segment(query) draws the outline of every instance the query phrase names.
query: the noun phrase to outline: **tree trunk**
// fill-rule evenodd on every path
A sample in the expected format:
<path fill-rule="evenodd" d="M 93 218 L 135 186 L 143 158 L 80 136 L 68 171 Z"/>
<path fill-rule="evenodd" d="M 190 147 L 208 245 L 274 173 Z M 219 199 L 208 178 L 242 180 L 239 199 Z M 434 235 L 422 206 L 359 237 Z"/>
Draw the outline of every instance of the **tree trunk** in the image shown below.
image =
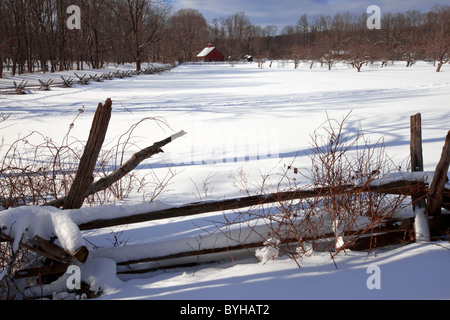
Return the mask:
<path fill-rule="evenodd" d="M 140 53 L 139 51 L 137 52 L 138 56 L 136 59 L 136 71 L 141 71 L 141 64 Z"/>

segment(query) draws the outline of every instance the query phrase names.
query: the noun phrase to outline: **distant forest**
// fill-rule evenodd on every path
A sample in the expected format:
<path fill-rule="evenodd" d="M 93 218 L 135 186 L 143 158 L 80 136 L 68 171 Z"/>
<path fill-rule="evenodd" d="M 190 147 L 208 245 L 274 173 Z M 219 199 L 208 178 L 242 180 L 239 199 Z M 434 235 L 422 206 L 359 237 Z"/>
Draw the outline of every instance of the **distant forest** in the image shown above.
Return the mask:
<path fill-rule="evenodd" d="M 6 67 L 13 75 L 38 71 L 52 72 L 87 68 L 102 68 L 108 63 L 119 63 L 135 62 L 139 71 L 143 62 L 154 62 L 173 63 L 177 61 L 195 61 L 197 53 L 210 42 L 220 50 L 228 60 L 241 60 L 248 54 L 257 59 L 290 59 L 297 66 L 300 61 L 318 62 L 332 68 L 336 61 L 346 61 L 359 70 L 365 64 L 378 60 L 384 65 L 390 61 L 403 60 L 409 67 L 417 60 L 428 59 L 435 63 L 437 72 L 444 63 L 449 63 L 450 51 L 450 6 L 438 5 L 428 12 L 408 11 L 401 13 L 382 13 L 381 29 L 369 30 L 366 24 L 368 14 L 339 13 L 334 15 L 301 15 L 296 25 L 288 25 L 280 30 L 275 26 L 260 26 L 252 24 L 244 12 L 207 21 L 199 11 L 194 9 L 182 9 L 174 13 L 168 1 L 130 0 L 0 0 L 0 78 Z M 81 9 L 81 29 L 71 29 L 66 26 L 70 15 L 67 10 L 73 4 Z"/>

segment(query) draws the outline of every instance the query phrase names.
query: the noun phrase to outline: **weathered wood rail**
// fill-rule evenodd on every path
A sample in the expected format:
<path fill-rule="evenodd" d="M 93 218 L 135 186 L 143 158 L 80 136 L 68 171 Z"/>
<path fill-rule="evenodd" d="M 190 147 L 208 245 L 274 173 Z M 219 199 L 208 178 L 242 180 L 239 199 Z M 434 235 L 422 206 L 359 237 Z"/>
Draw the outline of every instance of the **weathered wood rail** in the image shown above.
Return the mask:
<path fill-rule="evenodd" d="M 43 91 L 49 91 L 50 89 L 51 84 L 54 82 L 53 79 L 51 79 L 45 82 L 39 79 L 40 85 L 41 83 L 40 90 Z"/>
<path fill-rule="evenodd" d="M 288 201 L 306 199 L 331 195 L 348 194 L 364 192 L 370 192 L 423 197 L 427 195 L 429 189 L 422 182 L 413 182 L 405 180 L 397 181 L 379 185 L 356 187 L 353 185 L 349 185 L 334 187 L 317 188 L 309 190 L 298 190 L 262 195 L 258 195 L 211 202 L 201 202 L 163 210 L 144 213 L 123 217 L 109 219 L 93 220 L 79 225 L 80 230 L 84 230 L 97 229 L 152 221 L 171 218 L 191 216 L 201 214 L 219 211 L 237 210 L 248 207 L 274 203 Z M 450 201 L 450 190 L 445 190 L 445 199 Z"/>
<path fill-rule="evenodd" d="M 15 91 L 18 94 L 26 94 L 27 92 L 25 88 L 26 88 L 28 81 L 23 80 L 19 85 L 16 81 L 13 82 Z"/>

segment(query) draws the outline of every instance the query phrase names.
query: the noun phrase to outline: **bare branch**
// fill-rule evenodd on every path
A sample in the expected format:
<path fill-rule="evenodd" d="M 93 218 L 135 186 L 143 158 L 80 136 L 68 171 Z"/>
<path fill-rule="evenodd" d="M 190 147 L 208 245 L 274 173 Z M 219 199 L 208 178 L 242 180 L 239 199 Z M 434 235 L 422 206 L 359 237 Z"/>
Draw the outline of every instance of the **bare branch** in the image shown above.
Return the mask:
<path fill-rule="evenodd" d="M 89 188 L 87 192 L 86 197 L 93 194 L 106 189 L 114 183 L 118 181 L 134 169 L 143 161 L 157 154 L 165 152 L 161 148 L 165 146 L 178 138 L 183 136 L 188 133 L 181 131 L 161 141 L 155 143 L 151 146 L 140 151 L 136 153 L 126 162 L 119 168 L 109 175 L 103 178 L 92 184 Z M 57 199 L 45 205 L 52 206 L 59 207 L 65 202 L 65 197 L 63 198 Z"/>

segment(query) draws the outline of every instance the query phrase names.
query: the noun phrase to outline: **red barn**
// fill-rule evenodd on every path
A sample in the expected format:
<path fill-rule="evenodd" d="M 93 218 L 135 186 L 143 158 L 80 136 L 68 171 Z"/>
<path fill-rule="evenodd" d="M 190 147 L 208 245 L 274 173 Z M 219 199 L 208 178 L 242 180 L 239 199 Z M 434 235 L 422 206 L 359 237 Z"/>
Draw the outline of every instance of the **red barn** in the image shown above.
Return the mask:
<path fill-rule="evenodd" d="M 197 56 L 197 60 L 200 61 L 205 62 L 224 61 L 225 59 L 223 54 L 216 48 L 209 44 L 206 48 L 201 51 Z"/>

